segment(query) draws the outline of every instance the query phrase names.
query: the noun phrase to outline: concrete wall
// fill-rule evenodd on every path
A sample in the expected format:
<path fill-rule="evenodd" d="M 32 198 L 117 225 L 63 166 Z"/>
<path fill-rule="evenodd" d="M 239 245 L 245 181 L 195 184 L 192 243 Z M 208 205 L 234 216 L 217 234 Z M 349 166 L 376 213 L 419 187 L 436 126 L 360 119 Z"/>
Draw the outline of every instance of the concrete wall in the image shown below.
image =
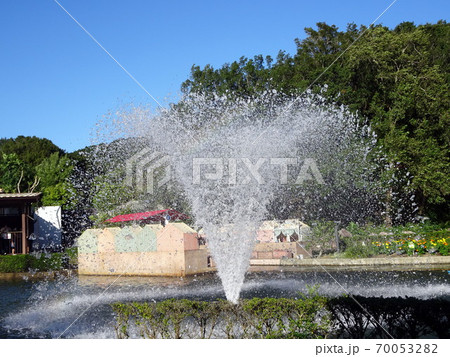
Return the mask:
<path fill-rule="evenodd" d="M 61 206 L 45 206 L 35 209 L 34 216 L 35 221 L 34 226 L 34 235 L 36 239 L 33 243 L 33 248 L 39 249 L 46 248 L 56 248 L 61 246 L 62 229 L 61 222 Z"/>
<path fill-rule="evenodd" d="M 82 275 L 120 275 L 177 276 L 183 276 L 187 274 L 194 274 L 213 270 L 207 266 L 209 253 L 207 249 L 200 249 L 196 232 L 183 223 L 170 223 L 164 227 L 160 225 L 147 225 L 143 227 L 108 228 L 104 229 L 90 229 L 84 232 L 78 239 L 79 252 L 78 257 L 78 272 Z"/>
<path fill-rule="evenodd" d="M 273 240 L 273 230 L 258 230 L 257 233 L 257 240 L 262 243 L 267 242 L 272 242 Z"/>
<path fill-rule="evenodd" d="M 199 249 L 197 234 L 194 230 L 182 229 L 175 224 L 169 224 L 157 233 L 157 251 L 176 251 L 195 250 Z"/>
<path fill-rule="evenodd" d="M 204 249 L 197 250 L 190 250 L 185 252 L 186 275 L 194 274 L 202 272 L 206 272 L 214 270 L 213 268 L 207 267 L 208 257 L 210 255 L 208 250 Z"/>
<path fill-rule="evenodd" d="M 156 251 L 157 231 L 154 227 L 148 225 L 143 228 L 141 227 L 125 227 L 116 232 L 115 233 L 115 248 L 117 252 L 145 252 Z"/>
<path fill-rule="evenodd" d="M 110 253 L 115 252 L 115 236 L 120 230 L 120 228 L 108 228 L 110 229 L 105 229 L 99 232 L 97 236 L 97 252 L 100 253 Z"/>
<path fill-rule="evenodd" d="M 99 229 L 89 229 L 85 231 L 81 235 L 77 240 L 78 252 L 81 253 L 97 253 L 98 251 L 98 241 L 97 237 L 100 233 L 103 230 Z"/>
<path fill-rule="evenodd" d="M 82 275 L 133 275 L 156 276 L 182 276 L 186 275 L 185 271 L 184 256 L 184 252 L 131 252 L 121 253 L 116 252 L 112 253 L 99 253 L 95 254 L 89 253 L 80 253 L 78 257 L 79 264 L 78 273 Z"/>
<path fill-rule="evenodd" d="M 184 250 L 187 251 L 193 250 L 197 250 L 199 249 L 199 245 L 197 235 L 197 233 L 184 233 Z"/>
<path fill-rule="evenodd" d="M 252 254 L 251 259 L 269 259 L 292 258 L 296 258 L 299 256 L 303 256 L 303 258 L 309 258 L 310 254 L 299 245 L 295 242 L 273 242 L 271 243 L 259 243 L 255 244 Z"/>
<path fill-rule="evenodd" d="M 182 251 L 184 244 L 183 233 L 171 224 L 167 224 L 162 230 L 158 231 L 157 236 L 157 251 Z"/>

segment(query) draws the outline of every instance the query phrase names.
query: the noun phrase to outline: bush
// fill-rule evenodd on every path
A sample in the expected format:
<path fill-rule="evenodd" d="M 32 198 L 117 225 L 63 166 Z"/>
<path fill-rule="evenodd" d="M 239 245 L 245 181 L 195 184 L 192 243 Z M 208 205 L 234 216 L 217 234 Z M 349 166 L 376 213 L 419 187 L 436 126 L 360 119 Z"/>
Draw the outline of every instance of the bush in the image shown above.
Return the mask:
<path fill-rule="evenodd" d="M 356 243 L 356 244 L 351 245 L 347 245 L 344 255 L 347 258 L 355 259 L 356 258 L 366 258 L 370 257 L 374 254 L 374 250 L 369 246 Z"/>
<path fill-rule="evenodd" d="M 68 268 L 76 268 L 78 264 L 78 248 L 76 247 L 69 247 L 71 248 L 66 248 L 64 253 L 67 259 Z"/>
<path fill-rule="evenodd" d="M 63 253 L 53 253 L 49 254 L 41 253 L 36 254 L 30 255 L 29 264 L 28 268 L 32 270 L 43 271 L 59 270 L 63 269 Z"/>
<path fill-rule="evenodd" d="M 310 223 L 311 231 L 304 243 L 306 249 L 313 251 L 313 254 L 318 254 L 318 256 L 332 252 L 336 251 L 335 225 L 334 221 L 312 221 Z"/>
<path fill-rule="evenodd" d="M 0 256 L 0 273 L 7 273 L 26 272 L 30 270 L 37 271 L 52 271 L 64 269 L 70 269 L 76 267 L 77 261 L 76 248 L 71 248 L 63 253 L 34 253 L 26 255 L 21 254 L 15 255 L 4 255 Z"/>
<path fill-rule="evenodd" d="M 30 256 L 28 255 L 4 255 L 0 257 L 0 272 L 5 273 L 9 273 L 22 272 L 27 271 L 29 266 Z"/>
<path fill-rule="evenodd" d="M 224 300 L 210 301 L 201 301 L 181 299 L 171 299 L 159 302 L 144 303 L 140 302 L 128 303 L 113 303 L 112 307 L 116 317 L 115 329 L 118 338 L 127 338 L 136 335 L 146 338 L 316 338 L 388 338 L 393 336 L 397 338 L 450 338 L 450 312 L 446 298 L 434 298 L 426 301 L 411 297 L 397 297 L 387 298 L 379 297 L 345 296 L 326 298 L 313 294 L 296 299 L 288 298 L 257 298 L 240 300 L 237 305 Z"/>
<path fill-rule="evenodd" d="M 334 338 L 351 338 L 355 339 L 366 338 L 388 338 L 392 337 L 413 339 L 422 338 L 450 338 L 450 313 L 447 298 L 433 298 L 429 300 L 424 300 L 412 297 L 393 297 L 387 298 L 381 297 L 343 296 L 329 299 L 327 303 L 327 308 L 331 313 L 334 326 Z"/>
<path fill-rule="evenodd" d="M 237 304 L 222 300 L 208 302 L 182 299 L 171 299 L 159 302 L 147 303 L 119 303 L 111 304 L 116 315 L 116 333 L 119 338 L 129 338 L 133 330 L 143 338 L 323 338 L 328 335 L 330 328 L 330 320 L 325 309 L 327 298 L 311 295 L 297 299 L 254 298 L 247 300 L 242 300 Z"/>

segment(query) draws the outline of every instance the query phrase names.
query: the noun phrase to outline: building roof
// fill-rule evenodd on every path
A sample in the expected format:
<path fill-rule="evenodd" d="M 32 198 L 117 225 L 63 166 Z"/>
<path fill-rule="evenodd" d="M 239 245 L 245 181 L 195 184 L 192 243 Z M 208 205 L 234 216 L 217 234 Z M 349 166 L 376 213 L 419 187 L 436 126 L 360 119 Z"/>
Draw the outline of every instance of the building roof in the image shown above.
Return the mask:
<path fill-rule="evenodd" d="M 41 195 L 40 191 L 36 193 L 0 193 L 0 199 L 6 198 L 10 199 L 11 198 L 39 198 Z"/>
<path fill-rule="evenodd" d="M 0 204 L 9 204 L 26 203 L 37 202 L 40 198 L 42 194 L 40 192 L 36 193 L 0 193 Z"/>

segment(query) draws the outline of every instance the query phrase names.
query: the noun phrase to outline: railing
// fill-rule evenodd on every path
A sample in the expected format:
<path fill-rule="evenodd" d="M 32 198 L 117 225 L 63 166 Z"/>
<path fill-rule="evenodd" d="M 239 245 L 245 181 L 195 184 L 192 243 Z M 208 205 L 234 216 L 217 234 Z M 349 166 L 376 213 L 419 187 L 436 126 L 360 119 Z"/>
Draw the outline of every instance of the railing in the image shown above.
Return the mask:
<path fill-rule="evenodd" d="M 0 253 L 3 254 L 16 254 L 23 253 L 22 244 L 22 232 L 20 231 L 16 231 L 12 232 L 2 233 L 0 237 Z"/>

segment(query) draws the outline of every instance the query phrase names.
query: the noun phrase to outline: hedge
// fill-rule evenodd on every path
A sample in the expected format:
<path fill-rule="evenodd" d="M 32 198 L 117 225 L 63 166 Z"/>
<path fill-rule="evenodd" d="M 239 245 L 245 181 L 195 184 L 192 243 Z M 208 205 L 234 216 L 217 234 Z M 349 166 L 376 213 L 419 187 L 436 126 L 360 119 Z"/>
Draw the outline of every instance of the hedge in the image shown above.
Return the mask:
<path fill-rule="evenodd" d="M 73 268 L 76 266 L 76 250 L 69 248 L 63 253 L 35 253 L 24 255 L 25 254 L 13 255 L 0 255 L 0 273 L 12 273 L 34 271 L 52 271 Z"/>
<path fill-rule="evenodd" d="M 425 300 L 409 297 L 403 298 L 399 297 L 387 298 L 380 297 L 346 296 L 331 298 L 312 295 L 296 299 L 290 298 L 262 298 L 242 299 L 236 305 L 224 300 L 210 301 L 201 301 L 181 299 L 172 299 L 156 302 L 113 303 L 112 307 L 116 317 L 115 331 L 118 338 L 140 337 L 145 338 L 320 338 L 428 338 L 450 338 L 450 308 L 446 298 L 436 298 Z"/>
<path fill-rule="evenodd" d="M 328 314 L 325 308 L 326 299 L 315 295 L 311 297 L 296 299 L 255 298 L 241 301 L 236 305 L 225 300 L 210 301 L 210 302 L 181 299 L 171 299 L 158 302 L 144 303 L 118 303 L 112 304 L 117 319 L 116 332 L 118 338 L 127 338 L 134 334 L 147 338 L 272 338 L 326 338 L 330 330 Z"/>
<path fill-rule="evenodd" d="M 31 260 L 29 255 L 5 255 L 0 257 L 0 272 L 4 273 L 21 272 L 27 271 Z"/>

